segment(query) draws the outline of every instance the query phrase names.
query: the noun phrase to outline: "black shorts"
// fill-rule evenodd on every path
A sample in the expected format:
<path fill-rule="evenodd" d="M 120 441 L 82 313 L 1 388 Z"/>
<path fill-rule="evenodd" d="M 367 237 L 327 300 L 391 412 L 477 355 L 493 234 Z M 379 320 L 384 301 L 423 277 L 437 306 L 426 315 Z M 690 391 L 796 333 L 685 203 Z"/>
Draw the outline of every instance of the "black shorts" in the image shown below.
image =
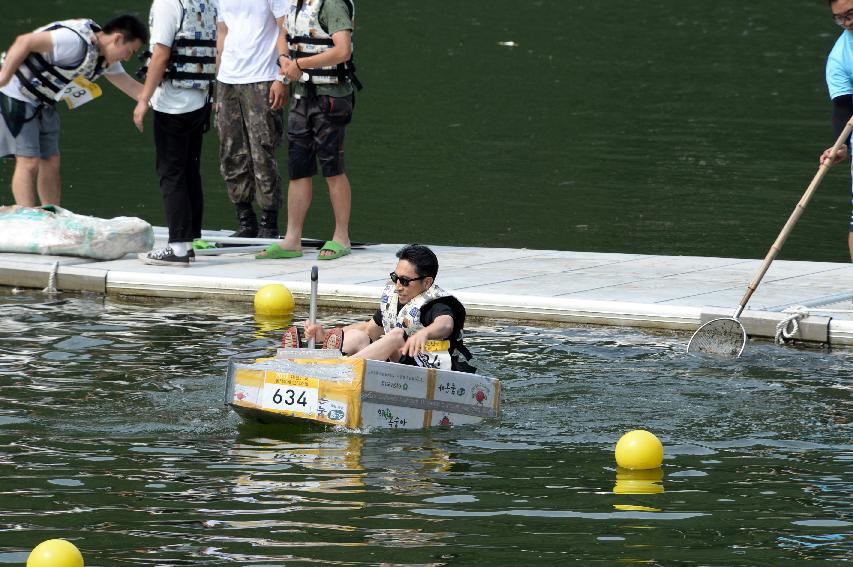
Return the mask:
<path fill-rule="evenodd" d="M 288 160 L 289 179 L 299 179 L 314 176 L 317 172 L 317 160 L 319 160 L 323 177 L 332 177 L 344 173 L 344 142 L 346 125 L 351 121 L 353 110 L 353 96 L 339 97 L 321 95 L 316 97 L 292 97 L 289 105 L 288 128 L 289 155 Z"/>

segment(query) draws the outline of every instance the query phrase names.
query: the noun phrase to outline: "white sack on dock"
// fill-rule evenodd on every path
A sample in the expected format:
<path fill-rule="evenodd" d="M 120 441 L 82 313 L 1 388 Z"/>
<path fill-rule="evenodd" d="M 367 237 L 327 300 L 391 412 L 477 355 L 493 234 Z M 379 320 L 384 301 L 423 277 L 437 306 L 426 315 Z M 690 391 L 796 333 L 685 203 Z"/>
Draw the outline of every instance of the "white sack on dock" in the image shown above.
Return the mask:
<path fill-rule="evenodd" d="M 151 225 L 138 217 L 120 217 L 105 219 L 76 214 L 57 206 L 51 205 L 44 207 L 0 207 L 0 252 L 76 256 L 101 260 L 119 259 L 129 253 L 149 251 L 153 246 L 154 238 Z"/>

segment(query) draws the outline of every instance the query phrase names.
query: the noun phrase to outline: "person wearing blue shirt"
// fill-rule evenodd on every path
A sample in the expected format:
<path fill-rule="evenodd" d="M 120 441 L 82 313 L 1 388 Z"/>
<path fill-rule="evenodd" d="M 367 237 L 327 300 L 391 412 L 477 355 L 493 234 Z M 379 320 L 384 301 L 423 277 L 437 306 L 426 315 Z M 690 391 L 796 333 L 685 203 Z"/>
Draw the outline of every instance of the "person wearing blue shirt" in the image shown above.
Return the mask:
<path fill-rule="evenodd" d="M 832 11 L 834 21 L 844 30 L 836 42 L 828 57 L 826 65 L 826 79 L 829 95 L 832 102 L 832 119 L 836 135 L 839 136 L 853 113 L 853 0 L 829 0 L 829 4 Z M 821 164 L 830 162 L 835 164 L 847 159 L 850 154 L 850 139 L 832 157 L 831 153 L 832 148 L 825 150 L 819 159 Z M 853 262 L 853 215 L 849 226 L 848 247 Z"/>

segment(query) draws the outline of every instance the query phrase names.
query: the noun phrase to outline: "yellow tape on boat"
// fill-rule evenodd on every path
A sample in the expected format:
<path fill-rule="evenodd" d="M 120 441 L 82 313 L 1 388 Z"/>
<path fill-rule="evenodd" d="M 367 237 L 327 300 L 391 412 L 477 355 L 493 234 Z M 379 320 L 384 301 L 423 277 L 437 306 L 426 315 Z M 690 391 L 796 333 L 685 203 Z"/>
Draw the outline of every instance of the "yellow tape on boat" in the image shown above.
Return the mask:
<path fill-rule="evenodd" d="M 343 358 L 329 359 L 291 359 L 293 363 L 306 367 L 305 374 L 309 374 L 308 368 L 312 365 L 342 365 L 351 367 L 352 377 L 351 381 L 338 381 L 303 375 L 299 373 L 243 368 L 237 370 L 235 376 L 236 383 L 241 387 L 258 389 L 260 393 L 255 404 L 246 402 L 238 404 L 270 412 L 335 425 L 341 425 L 351 428 L 359 428 L 361 421 L 361 394 L 365 364 L 363 359 Z M 275 359 L 263 357 L 255 362 L 263 362 Z"/>

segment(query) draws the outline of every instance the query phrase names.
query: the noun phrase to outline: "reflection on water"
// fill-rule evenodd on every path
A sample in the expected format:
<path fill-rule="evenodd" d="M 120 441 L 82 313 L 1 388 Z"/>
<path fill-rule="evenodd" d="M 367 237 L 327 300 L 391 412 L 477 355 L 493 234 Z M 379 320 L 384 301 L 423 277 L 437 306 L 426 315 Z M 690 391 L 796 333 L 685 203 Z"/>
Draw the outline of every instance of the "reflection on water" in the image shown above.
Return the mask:
<path fill-rule="evenodd" d="M 280 565 L 306 562 L 328 565 L 494 565 L 577 562 L 674 564 L 700 555 L 704 564 L 776 564 L 788 560 L 838 560 L 851 552 L 850 531 L 850 353 L 777 347 L 769 342 L 750 342 L 742 359 L 713 363 L 684 356 L 687 335 L 589 327 L 545 329 L 521 326 L 473 326 L 469 340 L 483 372 L 503 378 L 503 421 L 482 427 L 362 434 L 335 430 L 244 424 L 222 405 L 227 357 L 269 355 L 277 345 L 279 330 L 262 328 L 241 305 L 191 302 L 144 302 L 65 294 L 50 300 L 36 293 L 0 297 L 0 564 L 20 564 L 27 551 L 49 537 L 69 537 L 82 549 L 88 565 Z M 665 444 L 663 468 L 652 472 L 616 469 L 612 450 L 622 433 L 640 427 L 653 431 Z"/>

